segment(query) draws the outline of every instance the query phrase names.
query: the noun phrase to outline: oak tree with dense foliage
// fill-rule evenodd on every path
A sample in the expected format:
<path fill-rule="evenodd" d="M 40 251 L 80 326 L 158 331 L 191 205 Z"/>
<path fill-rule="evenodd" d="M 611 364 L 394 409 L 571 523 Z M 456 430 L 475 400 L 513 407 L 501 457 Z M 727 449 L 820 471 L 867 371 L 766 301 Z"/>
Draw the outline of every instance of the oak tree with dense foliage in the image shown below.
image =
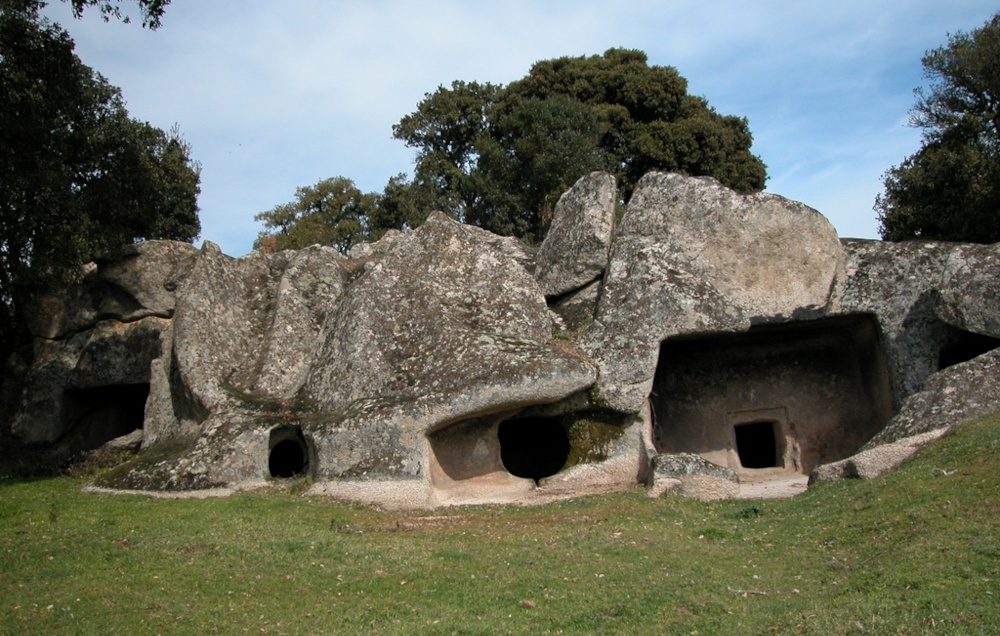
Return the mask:
<path fill-rule="evenodd" d="M 456 82 L 426 95 L 415 111 L 393 128 L 394 136 L 417 150 L 417 162 L 412 186 L 459 218 L 491 230 L 536 241 L 544 236 L 555 199 L 581 176 L 594 169 L 610 170 L 618 179 L 625 200 L 643 174 L 652 170 L 674 171 L 697 176 L 714 176 L 723 184 L 743 192 L 760 191 L 766 179 L 765 165 L 750 150 L 752 138 L 745 118 L 719 115 L 703 98 L 687 94 L 687 81 L 672 67 L 650 66 L 642 51 L 611 49 L 600 56 L 559 58 L 535 63 L 527 76 L 503 88 L 488 84 Z"/>
<path fill-rule="evenodd" d="M 960 32 L 949 37 L 948 45 L 928 52 L 922 59 L 925 75 L 930 81 L 929 90 L 918 89 L 916 103 L 911 112 L 911 123 L 922 129 L 922 146 L 917 152 L 886 172 L 883 179 L 886 192 L 877 198 L 875 206 L 880 222 L 880 233 L 883 239 L 895 241 L 914 238 L 989 243 L 1000 241 L 1000 16 L 999 12 L 980 28 L 968 33 Z"/>
<path fill-rule="evenodd" d="M 297 188 L 294 202 L 278 205 L 270 210 L 261 212 L 254 216 L 255 221 L 262 222 L 267 229 L 260 233 L 253 248 L 269 252 L 303 248 L 315 244 L 332 246 L 346 254 L 353 244 L 367 239 L 366 230 L 369 218 L 374 212 L 377 195 L 361 192 L 349 178 L 336 177 L 322 180 L 315 185 Z"/>
<path fill-rule="evenodd" d="M 192 241 L 200 231 L 197 202 L 200 176 L 198 165 L 190 159 L 190 148 L 176 131 L 166 132 L 129 117 L 119 90 L 75 56 L 73 42 L 63 29 L 38 15 L 43 3 L 32 0 L 0 0 L 0 351 L 9 352 L 14 347 L 17 305 L 32 288 L 79 277 L 82 265 L 96 255 L 142 239 L 164 238 Z"/>

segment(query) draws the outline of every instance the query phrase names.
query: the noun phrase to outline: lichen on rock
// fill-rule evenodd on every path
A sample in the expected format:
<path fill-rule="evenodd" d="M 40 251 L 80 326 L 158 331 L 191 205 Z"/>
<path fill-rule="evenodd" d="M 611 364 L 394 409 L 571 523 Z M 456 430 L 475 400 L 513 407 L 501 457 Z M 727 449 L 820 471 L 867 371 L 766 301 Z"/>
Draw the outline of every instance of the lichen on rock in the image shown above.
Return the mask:
<path fill-rule="evenodd" d="M 79 284 L 37 292 L 25 317 L 32 344 L 8 362 L 3 397 L 13 415 L 3 425 L 19 440 L 65 452 L 127 436 L 132 447 L 141 436 L 141 454 L 100 479 L 102 487 L 161 492 L 246 487 L 296 474 L 316 481 L 316 492 L 409 505 L 446 505 L 479 501 L 524 501 L 625 488 L 651 480 L 653 495 L 672 488 L 701 499 L 739 495 L 739 477 L 808 472 L 816 464 L 835 477 L 857 471 L 882 446 L 1000 408 L 997 379 L 1000 356 L 1000 247 L 931 242 L 840 241 L 830 223 L 812 208 L 771 194 L 740 195 L 709 179 L 651 172 L 640 182 L 616 228 L 617 194 L 612 176 L 594 172 L 581 178 L 559 201 L 549 234 L 538 250 L 433 212 L 421 227 L 393 232 L 344 256 L 329 247 L 230 258 L 208 241 L 200 248 L 167 241 L 140 243 L 86 265 Z"/>

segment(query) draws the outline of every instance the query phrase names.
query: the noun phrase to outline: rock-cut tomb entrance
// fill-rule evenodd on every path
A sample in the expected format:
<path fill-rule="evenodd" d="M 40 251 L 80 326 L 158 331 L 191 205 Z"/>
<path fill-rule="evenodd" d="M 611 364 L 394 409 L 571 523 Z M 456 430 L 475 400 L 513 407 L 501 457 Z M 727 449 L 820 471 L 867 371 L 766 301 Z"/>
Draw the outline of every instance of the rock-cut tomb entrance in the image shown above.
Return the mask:
<path fill-rule="evenodd" d="M 668 339 L 662 343 L 650 401 L 653 414 L 653 444 L 658 453 L 695 452 L 709 461 L 736 471 L 744 481 L 808 474 L 816 465 L 839 460 L 853 454 L 888 422 L 892 412 L 890 383 L 877 320 L 868 314 L 756 327 L 739 334 L 712 334 Z"/>

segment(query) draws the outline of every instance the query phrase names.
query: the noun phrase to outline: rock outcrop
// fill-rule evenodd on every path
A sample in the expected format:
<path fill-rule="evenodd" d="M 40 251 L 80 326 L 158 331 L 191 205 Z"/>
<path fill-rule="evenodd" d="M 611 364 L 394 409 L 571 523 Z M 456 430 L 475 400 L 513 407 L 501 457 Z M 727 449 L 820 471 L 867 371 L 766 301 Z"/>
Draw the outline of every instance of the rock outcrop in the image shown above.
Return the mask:
<path fill-rule="evenodd" d="M 540 247 L 535 260 L 535 274 L 546 297 L 558 297 L 580 289 L 598 280 L 606 269 L 614 229 L 617 192 L 615 178 L 606 173 L 596 172 L 582 179 L 559 199 L 555 208 L 550 229 Z"/>
<path fill-rule="evenodd" d="M 677 454 L 659 454 L 652 459 L 650 487 L 648 494 L 654 497 L 670 492 L 678 491 L 685 496 L 702 500 L 711 500 L 733 498 L 739 495 L 739 476 L 736 471 L 715 464 L 694 453 L 681 453 Z"/>
<path fill-rule="evenodd" d="M 826 218 L 804 205 L 770 194 L 740 195 L 709 179 L 654 173 L 641 180 L 617 229 L 614 178 L 597 172 L 581 179 L 557 204 L 550 232 L 538 250 L 435 213 L 419 228 L 389 233 L 376 243 L 356 246 L 348 258 L 327 247 L 231 258 L 207 241 L 201 249 L 174 242 L 145 242 L 89 265 L 82 284 L 39 296 L 27 318 L 33 351 L 9 362 L 5 393 L 20 387 L 14 418 L 5 424 L 21 442 L 50 446 L 60 455 L 109 443 L 143 447 L 137 458 L 100 478 L 103 487 L 152 491 L 243 487 L 295 475 L 312 477 L 317 492 L 403 505 L 437 505 L 481 501 L 520 501 L 650 485 L 653 495 L 671 489 L 696 497 L 736 496 L 740 480 L 776 474 L 863 476 L 871 450 L 999 408 L 999 247 L 921 242 L 840 241 Z"/>
<path fill-rule="evenodd" d="M 747 331 L 752 325 L 813 317 L 827 310 L 844 257 L 834 227 L 817 212 L 801 204 L 770 194 L 739 195 L 709 178 L 692 178 L 674 174 L 650 173 L 638 183 L 615 239 L 594 325 L 582 337 L 583 345 L 602 369 L 595 393 L 603 406 L 634 413 L 650 394 L 660 343 L 667 338 L 702 332 Z"/>

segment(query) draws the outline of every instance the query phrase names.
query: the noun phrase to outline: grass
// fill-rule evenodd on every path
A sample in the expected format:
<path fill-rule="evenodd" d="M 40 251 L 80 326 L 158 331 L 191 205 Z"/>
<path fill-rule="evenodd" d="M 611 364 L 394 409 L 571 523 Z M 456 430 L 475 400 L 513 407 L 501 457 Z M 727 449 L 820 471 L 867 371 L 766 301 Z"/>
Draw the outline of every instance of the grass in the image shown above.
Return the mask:
<path fill-rule="evenodd" d="M 592 497 L 539 507 L 474 507 L 427 511 L 389 512 L 300 494 L 296 483 L 223 499 L 168 500 L 80 493 L 83 476 L 0 482 L 0 634 L 374 634 L 571 634 L 596 633 L 738 634 L 993 634 L 1000 630 L 1000 413 L 963 425 L 892 473 L 873 480 L 818 484 L 793 500 L 702 503 L 677 498 L 649 499 L 641 492 Z"/>

